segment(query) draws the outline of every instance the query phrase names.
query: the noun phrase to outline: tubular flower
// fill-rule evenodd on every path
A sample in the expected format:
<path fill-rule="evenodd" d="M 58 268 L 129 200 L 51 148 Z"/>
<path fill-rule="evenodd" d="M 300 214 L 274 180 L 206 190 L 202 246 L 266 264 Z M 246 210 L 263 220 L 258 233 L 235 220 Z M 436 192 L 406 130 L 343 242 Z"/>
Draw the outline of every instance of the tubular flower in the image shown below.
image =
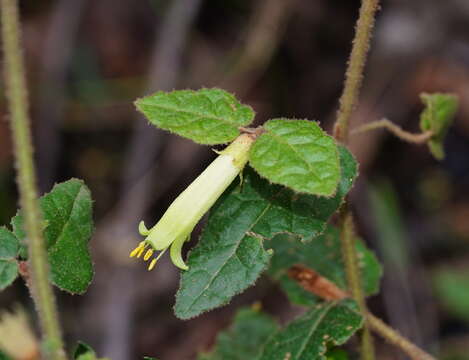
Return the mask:
<path fill-rule="evenodd" d="M 173 202 L 159 221 L 151 229 L 147 229 L 143 221 L 138 225 L 140 234 L 147 237 L 130 253 L 130 257 L 143 257 L 144 262 L 151 259 L 148 269 L 152 270 L 155 266 L 157 261 L 169 247 L 170 249 L 170 256 L 173 263 L 178 267 L 184 270 L 189 269 L 182 258 L 181 252 L 184 242 L 188 240 L 194 227 L 241 171 L 247 162 L 250 148 L 256 137 L 251 134 L 242 134 L 225 149 L 219 153 L 218 157 L 181 193 Z M 156 251 L 161 251 L 158 255 L 153 257 Z"/>

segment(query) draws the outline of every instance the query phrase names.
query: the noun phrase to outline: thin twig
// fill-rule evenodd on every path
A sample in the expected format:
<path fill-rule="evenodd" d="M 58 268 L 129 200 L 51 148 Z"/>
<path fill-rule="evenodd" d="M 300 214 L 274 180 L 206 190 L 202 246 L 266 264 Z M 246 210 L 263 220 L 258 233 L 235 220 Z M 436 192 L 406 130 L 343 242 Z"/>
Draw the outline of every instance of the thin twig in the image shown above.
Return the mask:
<path fill-rule="evenodd" d="M 372 314 L 368 312 L 366 315 L 367 321 L 371 329 L 380 335 L 387 340 L 392 344 L 399 348 L 405 353 L 413 360 L 436 360 L 436 358 L 432 356 L 408 340 L 400 334 L 395 330 L 386 324 L 380 319 L 376 317 Z"/>
<path fill-rule="evenodd" d="M 349 125 L 351 115 L 356 105 L 362 83 L 364 67 L 366 62 L 368 52 L 370 45 L 370 41 L 374 24 L 376 11 L 377 11 L 379 0 L 362 0 L 359 17 L 356 26 L 356 30 L 351 53 L 345 77 L 344 88 L 339 101 L 340 105 L 337 115 L 337 119 L 334 128 L 334 137 L 340 142 L 347 143 L 348 139 Z"/>
<path fill-rule="evenodd" d="M 47 255 L 42 231 L 43 221 L 37 198 L 36 177 L 33 161 L 33 151 L 28 110 L 27 93 L 24 66 L 20 41 L 20 28 L 17 0 L 1 0 L 1 9 L 2 31 L 5 61 L 4 67 L 9 109 L 11 114 L 11 126 L 17 173 L 17 179 L 20 197 L 20 203 L 23 211 L 29 251 L 32 294 L 36 305 L 43 334 L 44 342 L 43 350 L 45 358 L 49 359 L 62 360 L 66 359 L 54 296 L 51 284 L 49 282 L 49 272 Z"/>
<path fill-rule="evenodd" d="M 341 235 L 340 235 L 342 254 L 346 272 L 348 287 L 353 299 L 358 303 L 361 313 L 364 314 L 367 312 L 365 297 L 363 291 L 360 275 L 360 269 L 358 265 L 356 249 L 355 248 L 355 232 L 353 218 L 348 208 L 346 208 L 343 217 Z M 362 331 L 362 346 L 361 357 L 365 360 L 371 360 L 375 358 L 373 341 L 366 321 Z"/>
<path fill-rule="evenodd" d="M 382 128 L 386 129 L 395 135 L 395 136 L 404 141 L 415 144 L 425 144 L 433 136 L 433 132 L 429 130 L 421 133 L 411 133 L 404 130 L 399 126 L 395 124 L 387 119 L 382 119 L 380 120 L 374 121 L 363 125 L 353 130 L 352 129 L 352 134 L 356 134 Z"/>

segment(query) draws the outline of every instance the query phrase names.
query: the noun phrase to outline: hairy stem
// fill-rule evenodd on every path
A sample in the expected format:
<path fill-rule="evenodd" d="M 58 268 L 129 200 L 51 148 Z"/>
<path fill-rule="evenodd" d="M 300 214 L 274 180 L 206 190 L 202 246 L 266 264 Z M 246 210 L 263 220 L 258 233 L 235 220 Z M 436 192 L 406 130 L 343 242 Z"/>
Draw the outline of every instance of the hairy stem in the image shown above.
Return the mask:
<path fill-rule="evenodd" d="M 4 51 L 4 68 L 9 110 L 11 114 L 11 126 L 17 173 L 17 179 L 20 197 L 20 203 L 23 210 L 29 251 L 32 293 L 38 312 L 44 339 L 44 358 L 56 360 L 67 359 L 63 350 L 63 345 L 54 296 L 51 285 L 48 279 L 48 261 L 42 232 L 43 222 L 37 198 L 36 179 L 33 161 L 33 153 L 28 113 L 27 92 L 26 88 L 22 53 L 20 45 L 20 30 L 17 0 L 1 0 L 1 10 L 2 32 Z"/>
<path fill-rule="evenodd" d="M 344 261 L 347 279 L 348 287 L 353 299 L 358 303 L 361 313 L 365 315 L 367 311 L 365 297 L 363 291 L 355 246 L 355 234 L 353 218 L 347 207 L 343 215 L 341 234 L 340 236 L 342 253 Z M 361 358 L 364 360 L 372 360 L 375 358 L 373 340 L 368 327 L 368 323 L 365 323 L 362 333 L 361 344 Z"/>
<path fill-rule="evenodd" d="M 343 143 L 347 143 L 348 139 L 350 117 L 355 107 L 358 97 L 362 82 L 365 63 L 370 45 L 370 41 L 374 24 L 375 14 L 378 8 L 379 0 L 362 0 L 359 16 L 356 26 L 356 31 L 345 77 L 344 88 L 339 101 L 339 109 L 337 115 L 337 119 L 334 128 L 334 137 Z"/>
<path fill-rule="evenodd" d="M 395 330 L 386 324 L 380 319 L 376 317 L 371 313 L 367 313 L 366 317 L 370 328 L 392 344 L 401 349 L 405 353 L 413 360 L 437 360 L 435 358 L 408 340 L 400 334 Z"/>
<path fill-rule="evenodd" d="M 411 133 L 404 130 L 397 125 L 386 119 L 382 119 L 380 120 L 371 122 L 363 125 L 353 130 L 352 129 L 352 133 L 361 133 L 373 130 L 382 128 L 386 129 L 400 139 L 407 142 L 415 144 L 424 144 L 433 136 L 433 132 L 429 130 L 421 133 Z"/>

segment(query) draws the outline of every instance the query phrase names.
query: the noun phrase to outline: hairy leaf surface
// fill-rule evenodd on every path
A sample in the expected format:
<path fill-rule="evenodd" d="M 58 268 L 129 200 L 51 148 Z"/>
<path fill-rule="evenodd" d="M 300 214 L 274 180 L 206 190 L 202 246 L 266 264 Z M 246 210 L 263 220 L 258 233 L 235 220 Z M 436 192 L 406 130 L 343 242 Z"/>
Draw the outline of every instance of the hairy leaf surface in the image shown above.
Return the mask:
<path fill-rule="evenodd" d="M 272 182 L 286 186 L 298 192 L 329 197 L 335 195 L 340 178 L 340 169 L 339 156 L 335 140 L 324 132 L 317 123 L 306 120 L 281 119 L 268 120 L 264 125 L 265 132 L 255 142 L 251 151 L 250 164 L 260 175 Z"/>
<path fill-rule="evenodd" d="M 51 192 L 40 197 L 40 205 L 43 212 L 45 223 L 44 235 L 46 243 L 51 272 L 51 279 L 54 284 L 63 290 L 73 293 L 81 293 L 85 292 L 92 279 L 93 271 L 88 245 L 93 230 L 92 209 L 92 202 L 90 192 L 82 180 L 75 179 L 55 185 Z M 26 236 L 23 225 L 23 219 L 21 212 L 12 219 L 14 232 L 18 239 L 24 240 Z"/>
<path fill-rule="evenodd" d="M 152 95 L 139 99 L 135 103 L 137 107 L 153 125 L 190 139 L 198 143 L 210 145 L 226 143 L 232 141 L 240 134 L 239 127 L 250 125 L 254 117 L 254 113 L 250 106 L 240 104 L 235 97 L 224 90 L 214 88 L 212 89 L 202 89 L 197 91 L 189 90 L 178 90 L 170 92 L 158 92 Z"/>
<path fill-rule="evenodd" d="M 339 345 L 345 343 L 353 334 L 357 330 L 362 326 L 362 317 L 356 309 L 356 304 L 350 300 L 344 300 L 340 302 L 334 301 L 317 305 L 303 315 L 293 321 L 271 338 L 264 347 L 264 351 L 259 360 L 305 360 L 326 359 L 327 344 Z"/>

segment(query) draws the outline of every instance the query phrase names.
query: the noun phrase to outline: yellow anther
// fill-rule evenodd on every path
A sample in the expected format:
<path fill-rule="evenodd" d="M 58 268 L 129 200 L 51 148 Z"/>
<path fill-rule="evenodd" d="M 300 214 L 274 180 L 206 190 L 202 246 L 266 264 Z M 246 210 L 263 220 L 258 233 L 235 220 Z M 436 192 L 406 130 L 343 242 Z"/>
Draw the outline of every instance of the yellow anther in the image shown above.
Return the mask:
<path fill-rule="evenodd" d="M 145 260 L 143 261 L 146 261 L 152 256 L 154 251 L 152 251 L 154 250 L 150 248 L 145 254 L 143 259 Z"/>
<path fill-rule="evenodd" d="M 140 244 L 139 246 L 135 248 L 135 249 L 130 252 L 130 256 L 131 258 L 136 256 L 140 249 Z"/>
<path fill-rule="evenodd" d="M 154 258 L 151 262 L 148 268 L 148 271 L 151 271 L 155 266 L 158 259 L 156 258 Z"/>
<path fill-rule="evenodd" d="M 146 247 L 146 244 L 142 245 L 141 246 L 137 254 L 137 258 L 140 258 L 142 255 Z"/>

